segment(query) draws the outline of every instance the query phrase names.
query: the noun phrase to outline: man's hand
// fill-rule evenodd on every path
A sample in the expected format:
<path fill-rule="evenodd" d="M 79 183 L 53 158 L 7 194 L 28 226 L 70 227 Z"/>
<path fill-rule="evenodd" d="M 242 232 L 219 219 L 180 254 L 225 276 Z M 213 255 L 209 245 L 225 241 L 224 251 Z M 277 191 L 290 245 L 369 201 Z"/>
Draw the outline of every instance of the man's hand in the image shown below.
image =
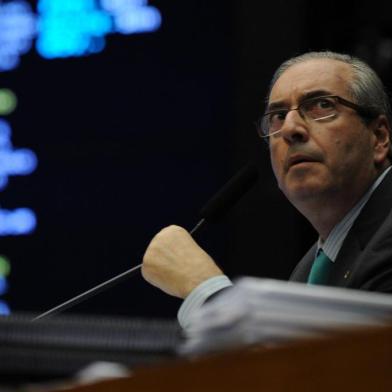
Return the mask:
<path fill-rule="evenodd" d="M 184 298 L 197 286 L 204 281 L 214 276 L 223 274 L 210 256 L 202 249 L 197 244 L 186 230 L 181 227 L 173 225 L 165 228 L 158 233 L 152 240 L 147 249 L 143 258 L 142 273 L 145 280 L 169 294 L 177 297 Z"/>

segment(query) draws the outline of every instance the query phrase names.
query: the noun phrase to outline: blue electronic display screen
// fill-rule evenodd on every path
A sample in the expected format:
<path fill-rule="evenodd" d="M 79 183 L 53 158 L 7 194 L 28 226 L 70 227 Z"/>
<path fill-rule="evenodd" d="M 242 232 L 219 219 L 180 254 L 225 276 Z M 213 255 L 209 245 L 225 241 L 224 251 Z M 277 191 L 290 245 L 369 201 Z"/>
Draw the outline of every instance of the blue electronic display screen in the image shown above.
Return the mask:
<path fill-rule="evenodd" d="M 70 0 L 62 2 L 55 0 L 37 0 L 36 11 L 26 0 L 14 0 L 0 3 L 0 71 L 15 69 L 20 63 L 20 58 L 31 50 L 35 44 L 37 52 L 43 57 L 48 59 L 87 55 L 104 51 L 105 45 L 105 37 L 109 34 L 136 34 L 154 32 L 160 28 L 162 18 L 159 11 L 156 7 L 149 5 L 147 0 Z"/>
<path fill-rule="evenodd" d="M 197 1 L 98 0 L 40 1 L 11 0 L 0 3 L 0 313 L 23 310 L 42 311 L 140 262 L 145 248 L 153 235 L 163 226 L 174 223 L 190 227 L 197 221 L 197 211 L 227 177 L 226 165 L 234 114 L 232 108 L 232 73 L 231 10 L 228 3 L 219 2 L 206 6 Z M 79 307 L 75 311 L 150 315 L 172 314 L 176 301 L 161 295 L 137 278 Z M 224 247 L 217 238 L 217 250 Z"/>

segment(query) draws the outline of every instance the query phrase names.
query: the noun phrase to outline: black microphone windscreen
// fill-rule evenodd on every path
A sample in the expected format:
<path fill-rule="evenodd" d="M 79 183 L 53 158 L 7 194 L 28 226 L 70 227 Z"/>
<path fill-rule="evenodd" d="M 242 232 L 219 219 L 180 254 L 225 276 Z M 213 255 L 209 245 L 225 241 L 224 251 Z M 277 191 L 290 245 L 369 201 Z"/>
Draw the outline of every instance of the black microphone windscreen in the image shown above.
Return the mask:
<path fill-rule="evenodd" d="M 227 182 L 219 192 L 214 195 L 200 211 L 201 217 L 210 222 L 217 221 L 254 185 L 258 178 L 258 171 L 254 163 L 250 163 L 244 167 Z"/>

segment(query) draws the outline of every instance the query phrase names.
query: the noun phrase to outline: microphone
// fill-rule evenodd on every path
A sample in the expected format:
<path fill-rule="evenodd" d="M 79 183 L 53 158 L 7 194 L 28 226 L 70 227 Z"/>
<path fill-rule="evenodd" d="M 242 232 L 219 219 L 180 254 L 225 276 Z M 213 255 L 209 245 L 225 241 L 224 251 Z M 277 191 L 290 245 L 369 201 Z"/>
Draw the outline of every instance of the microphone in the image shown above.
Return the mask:
<path fill-rule="evenodd" d="M 254 163 L 250 163 L 245 166 L 226 183 L 207 203 L 200 211 L 201 220 L 196 225 L 190 232 L 192 236 L 201 226 L 207 222 L 214 222 L 220 219 L 256 182 L 258 178 L 258 171 Z M 34 321 L 53 316 L 92 297 L 113 286 L 118 284 L 136 274 L 141 268 L 143 264 L 139 264 L 84 292 L 54 307 L 32 319 Z"/>
<path fill-rule="evenodd" d="M 258 171 L 254 163 L 249 163 L 238 172 L 214 195 L 200 211 L 201 217 L 210 222 L 215 222 L 222 218 L 227 211 L 254 185 L 258 178 Z"/>

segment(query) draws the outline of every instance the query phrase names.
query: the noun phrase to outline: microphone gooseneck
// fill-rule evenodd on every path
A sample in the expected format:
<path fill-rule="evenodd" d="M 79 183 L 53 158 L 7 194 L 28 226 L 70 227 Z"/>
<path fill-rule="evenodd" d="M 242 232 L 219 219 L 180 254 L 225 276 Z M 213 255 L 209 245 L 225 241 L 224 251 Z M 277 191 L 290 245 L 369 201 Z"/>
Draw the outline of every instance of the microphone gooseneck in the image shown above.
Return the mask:
<path fill-rule="evenodd" d="M 219 220 L 256 182 L 258 178 L 258 172 L 254 164 L 249 164 L 244 167 L 225 184 L 221 190 L 214 195 L 200 211 L 201 219 L 190 232 L 192 236 L 201 226 L 207 222 L 211 222 Z M 48 318 L 68 309 L 118 284 L 136 274 L 141 268 L 143 264 L 139 264 L 84 292 L 54 307 L 32 319 L 33 322 L 44 318 Z"/>
<path fill-rule="evenodd" d="M 112 287 L 133 276 L 141 269 L 142 265 L 143 264 L 139 264 L 115 276 L 108 280 L 103 282 L 96 286 L 58 305 L 39 315 L 32 319 L 32 321 L 36 321 L 44 318 L 48 318 L 64 311 Z M 197 231 L 198 228 L 202 226 L 206 219 L 201 219 L 196 225 L 189 233 L 192 234 Z"/>

